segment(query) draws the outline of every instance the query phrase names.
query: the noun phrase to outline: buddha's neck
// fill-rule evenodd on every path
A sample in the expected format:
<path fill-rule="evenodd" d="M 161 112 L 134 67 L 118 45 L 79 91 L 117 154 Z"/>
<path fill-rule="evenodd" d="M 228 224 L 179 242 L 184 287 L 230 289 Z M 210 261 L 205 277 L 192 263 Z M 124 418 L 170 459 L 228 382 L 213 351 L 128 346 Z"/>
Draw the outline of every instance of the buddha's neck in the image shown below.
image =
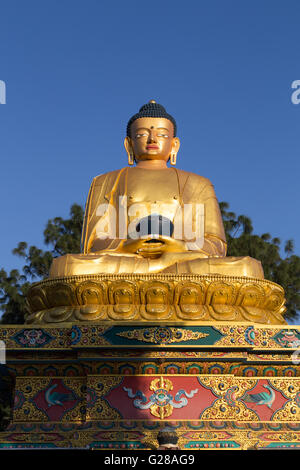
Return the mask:
<path fill-rule="evenodd" d="M 142 161 L 138 161 L 137 165 L 135 166 L 138 168 L 153 170 L 155 170 L 168 169 L 166 161 L 162 160 L 146 160 Z"/>

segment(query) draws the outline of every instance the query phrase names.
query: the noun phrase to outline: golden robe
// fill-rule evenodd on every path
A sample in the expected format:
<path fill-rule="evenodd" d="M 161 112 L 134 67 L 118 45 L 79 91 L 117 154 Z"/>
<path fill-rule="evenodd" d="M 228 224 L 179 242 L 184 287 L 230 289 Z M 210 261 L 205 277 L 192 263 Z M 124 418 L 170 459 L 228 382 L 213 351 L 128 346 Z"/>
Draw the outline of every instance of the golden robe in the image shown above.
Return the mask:
<path fill-rule="evenodd" d="M 213 186 L 207 178 L 175 168 L 169 168 L 162 170 L 152 170 L 135 167 L 127 167 L 95 177 L 91 185 L 86 205 L 82 236 L 82 254 L 70 254 L 54 259 L 49 277 L 67 276 L 77 274 L 105 274 L 162 272 L 208 274 L 217 273 L 237 276 L 264 277 L 261 263 L 249 257 L 226 257 L 226 240 L 220 210 Z M 166 253 L 157 259 L 144 258 L 140 255 L 122 252 L 122 246 L 124 239 L 124 225 L 134 226 L 137 220 L 154 213 L 164 216 L 173 222 L 177 220 L 183 208 L 200 206 L 204 208 L 203 227 L 204 237 L 187 238 L 183 228 L 179 238 L 185 242 L 186 251 L 175 253 Z M 191 210 L 189 214 L 191 225 L 197 228 L 196 211 Z"/>

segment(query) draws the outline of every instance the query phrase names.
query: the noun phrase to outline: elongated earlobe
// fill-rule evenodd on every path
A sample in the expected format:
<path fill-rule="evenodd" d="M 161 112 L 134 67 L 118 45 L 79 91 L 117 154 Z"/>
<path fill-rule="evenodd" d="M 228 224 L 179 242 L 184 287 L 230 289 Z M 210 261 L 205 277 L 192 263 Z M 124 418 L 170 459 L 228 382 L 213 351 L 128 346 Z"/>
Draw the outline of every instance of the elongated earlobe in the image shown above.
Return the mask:
<path fill-rule="evenodd" d="M 128 153 L 128 164 L 130 165 L 134 165 L 134 157 L 132 153 Z"/>
<path fill-rule="evenodd" d="M 173 167 L 174 166 L 176 165 L 177 157 L 177 153 L 171 153 L 170 158 L 170 163 Z"/>
<path fill-rule="evenodd" d="M 131 139 L 127 136 L 124 141 L 124 144 L 126 152 L 128 156 L 128 164 L 130 165 L 134 165 L 134 161 L 135 161 L 131 143 L 130 140 Z"/>

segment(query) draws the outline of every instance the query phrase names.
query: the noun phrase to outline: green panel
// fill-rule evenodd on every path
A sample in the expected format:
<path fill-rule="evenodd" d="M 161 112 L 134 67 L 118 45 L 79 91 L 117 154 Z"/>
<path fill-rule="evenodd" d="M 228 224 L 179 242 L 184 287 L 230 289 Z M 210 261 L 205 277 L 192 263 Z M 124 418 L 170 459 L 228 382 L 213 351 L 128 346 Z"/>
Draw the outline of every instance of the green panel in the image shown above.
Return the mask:
<path fill-rule="evenodd" d="M 150 327 L 140 326 L 115 326 L 104 332 L 103 336 L 111 345 L 130 346 L 164 345 L 181 346 L 208 346 L 213 345 L 219 341 L 223 336 L 221 332 L 212 326 L 183 326 L 179 327 L 163 326 Z M 196 339 L 192 339 L 197 336 L 201 336 Z M 177 332 L 173 332 L 175 328 Z"/>

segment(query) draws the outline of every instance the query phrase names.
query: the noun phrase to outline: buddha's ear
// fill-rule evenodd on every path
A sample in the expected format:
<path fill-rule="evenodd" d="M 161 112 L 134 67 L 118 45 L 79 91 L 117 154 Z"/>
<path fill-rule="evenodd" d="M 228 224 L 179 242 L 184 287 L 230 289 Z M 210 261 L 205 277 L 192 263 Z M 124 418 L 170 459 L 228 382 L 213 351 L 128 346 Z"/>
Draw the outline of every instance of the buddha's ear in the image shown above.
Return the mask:
<path fill-rule="evenodd" d="M 171 152 L 169 157 L 169 161 L 172 166 L 175 166 L 176 164 L 177 158 L 177 154 L 179 150 L 180 146 L 180 142 L 179 138 L 175 137 L 174 137 L 172 141 L 172 143 Z"/>
<path fill-rule="evenodd" d="M 172 153 L 176 153 L 177 154 L 179 150 L 180 146 L 180 141 L 178 137 L 174 137 L 172 141 Z"/>
<path fill-rule="evenodd" d="M 125 136 L 124 143 L 125 149 L 128 155 L 133 154 L 133 150 L 131 140 L 131 138 L 127 136 L 126 138 Z"/>
<path fill-rule="evenodd" d="M 131 138 L 127 136 L 124 141 L 124 145 L 128 156 L 128 163 L 129 165 L 133 165 L 134 163 L 134 156 L 133 149 L 132 145 Z"/>

